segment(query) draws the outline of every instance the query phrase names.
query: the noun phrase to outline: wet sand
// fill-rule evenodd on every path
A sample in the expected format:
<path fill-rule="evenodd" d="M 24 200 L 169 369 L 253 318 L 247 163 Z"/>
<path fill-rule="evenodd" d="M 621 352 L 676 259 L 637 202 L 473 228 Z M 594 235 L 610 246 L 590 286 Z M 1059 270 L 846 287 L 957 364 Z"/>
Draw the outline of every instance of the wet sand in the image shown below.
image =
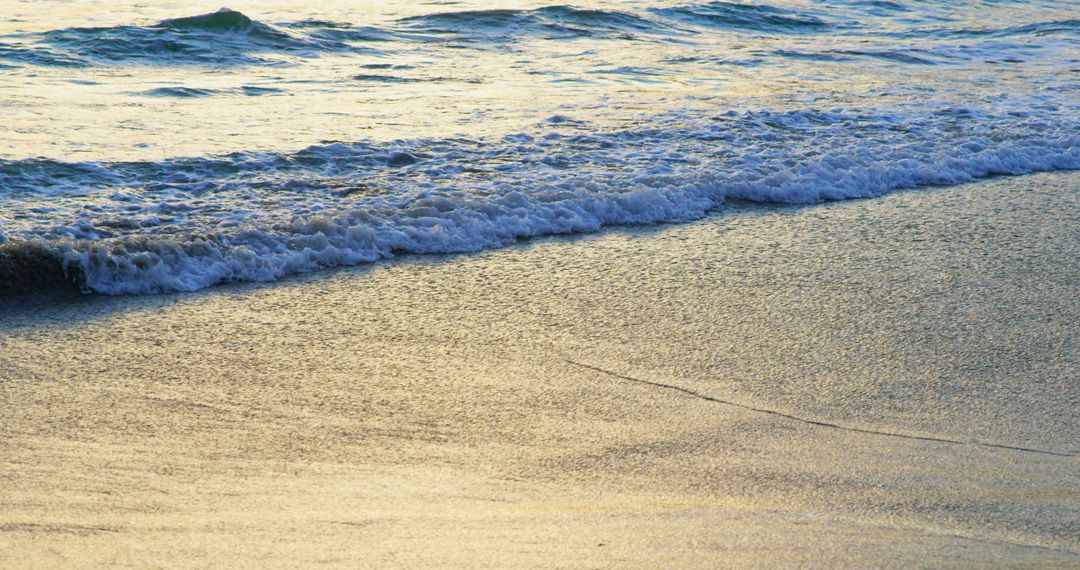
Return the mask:
<path fill-rule="evenodd" d="M 234 285 L 194 294 L 117 298 L 24 299 L 0 307 L 0 567 L 498 567 L 1003 566 L 1076 567 L 1080 562 L 1080 368 L 1076 334 L 1080 324 L 1080 174 L 1061 172 L 899 194 L 880 199 L 800 208 L 734 207 L 701 222 L 541 240 L 486 254 L 416 258 L 259 285 Z"/>

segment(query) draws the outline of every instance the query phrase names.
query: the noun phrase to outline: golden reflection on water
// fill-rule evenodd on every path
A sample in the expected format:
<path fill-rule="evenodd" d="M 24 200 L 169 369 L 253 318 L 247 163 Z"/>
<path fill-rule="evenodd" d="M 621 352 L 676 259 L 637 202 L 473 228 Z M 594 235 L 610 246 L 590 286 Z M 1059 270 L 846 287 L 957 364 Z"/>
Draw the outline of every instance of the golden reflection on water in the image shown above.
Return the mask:
<path fill-rule="evenodd" d="M 877 85 L 873 77 L 847 77 L 819 61 L 810 66 L 764 67 L 756 64 L 762 45 L 747 45 L 744 38 L 722 33 L 688 42 L 680 35 L 634 42 L 585 37 L 560 42 L 514 37 L 511 29 L 506 38 L 480 47 L 463 42 L 366 42 L 353 53 L 285 54 L 255 53 L 272 65 L 151 65 L 144 62 L 84 67 L 41 67 L 28 77 L 19 68 L 0 72 L 0 116 L 6 127 L 4 157 L 40 156 L 70 160 L 139 160 L 257 150 L 294 150 L 322 142 L 456 136 L 496 136 L 525 129 L 553 115 L 565 115 L 601 126 L 621 126 L 673 109 L 746 107 L 770 99 L 809 100 L 827 93 L 860 93 Z M 0 35 L 83 26 L 150 25 L 159 20 L 215 11 L 217 4 L 162 2 L 136 7 L 84 2 L 28 4 L 3 0 L 0 8 L 12 16 L 0 25 Z M 276 24 L 296 21 L 298 17 L 376 27 L 405 17 L 433 11 L 431 6 L 408 3 L 354 2 L 344 6 L 289 2 L 234 2 L 229 6 L 260 22 Z M 454 10 L 545 6 L 542 2 L 473 2 L 453 5 Z M 161 88 L 192 88 L 212 92 L 204 97 L 155 97 L 147 94 Z M 703 53 L 722 54 L 727 61 L 688 65 L 684 60 Z M 588 2 L 592 5 L 627 10 L 647 6 L 640 2 Z M 372 80 L 371 75 L 391 75 L 392 81 Z M 270 90 L 250 97 L 245 88 Z M 758 43 L 802 40 L 758 39 Z"/>

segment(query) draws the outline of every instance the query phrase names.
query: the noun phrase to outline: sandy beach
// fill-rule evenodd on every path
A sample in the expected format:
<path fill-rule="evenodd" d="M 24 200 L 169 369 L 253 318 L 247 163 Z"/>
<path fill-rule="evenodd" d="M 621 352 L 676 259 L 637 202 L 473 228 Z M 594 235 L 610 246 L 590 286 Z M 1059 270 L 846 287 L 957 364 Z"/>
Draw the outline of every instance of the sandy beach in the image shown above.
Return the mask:
<path fill-rule="evenodd" d="M 615 229 L 580 237 L 547 238 L 477 255 L 414 257 L 261 284 L 228 285 L 190 294 L 21 298 L 0 308 L 0 567 L 11 568 L 84 567 L 500 567 L 533 568 L 780 567 L 1080 567 L 1080 366 L 1076 335 L 1080 321 L 1080 174 L 1059 172 L 900 193 L 877 199 L 796 208 L 738 204 L 691 224 Z"/>

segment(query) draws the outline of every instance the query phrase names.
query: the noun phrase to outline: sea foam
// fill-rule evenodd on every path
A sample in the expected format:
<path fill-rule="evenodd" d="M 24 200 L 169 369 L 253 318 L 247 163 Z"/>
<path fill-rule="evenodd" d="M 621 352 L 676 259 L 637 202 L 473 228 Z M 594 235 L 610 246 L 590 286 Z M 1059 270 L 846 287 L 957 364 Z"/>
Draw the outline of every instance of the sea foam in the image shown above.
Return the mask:
<path fill-rule="evenodd" d="M 267 281 L 320 268 L 369 262 L 405 254 L 469 252 L 498 247 L 536 236 L 596 231 L 608 225 L 676 222 L 700 218 L 732 199 L 794 204 L 873 197 L 901 189 L 966 182 L 993 175 L 1080 168 L 1080 130 L 1075 119 L 941 106 L 917 111 L 760 111 L 693 118 L 659 118 L 644 128 L 604 132 L 566 121 L 542 122 L 535 132 L 517 134 L 497 140 L 422 140 L 313 147 L 292 155 L 263 154 L 139 164 L 84 165 L 74 170 L 109 182 L 98 191 L 81 191 L 52 199 L 53 209 L 23 224 L 15 235 L 49 250 L 84 290 L 108 294 L 190 291 L 229 281 Z M 162 183 L 175 168 L 175 183 Z M 56 169 L 67 177 L 73 169 Z"/>

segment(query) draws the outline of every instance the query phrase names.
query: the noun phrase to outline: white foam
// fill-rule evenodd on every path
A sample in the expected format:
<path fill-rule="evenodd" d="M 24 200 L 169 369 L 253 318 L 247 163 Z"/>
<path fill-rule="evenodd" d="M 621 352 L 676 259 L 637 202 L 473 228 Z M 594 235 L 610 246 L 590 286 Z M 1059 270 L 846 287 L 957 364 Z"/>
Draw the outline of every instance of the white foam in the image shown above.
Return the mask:
<path fill-rule="evenodd" d="M 534 130 L 486 140 L 434 139 L 312 147 L 293 154 L 254 153 L 153 163 L 93 164 L 78 192 L 60 195 L 43 188 L 40 199 L 30 190 L 9 198 L 19 217 L 5 220 L 0 239 L 41 240 L 57 251 L 90 291 L 111 294 L 194 290 L 230 280 L 266 281 L 323 267 L 363 263 L 404 253 L 469 252 L 498 247 L 529 237 L 591 231 L 615 224 L 644 224 L 697 219 L 731 199 L 800 204 L 877 196 L 900 189 L 967 182 L 991 175 L 1080 168 L 1080 121 L 1072 106 L 972 108 L 927 104 L 876 109 L 731 112 L 716 116 L 696 116 L 691 113 L 655 117 L 628 131 L 598 131 L 567 121 L 540 123 Z M 79 182 L 65 163 L 31 164 L 32 181 L 55 171 L 68 186 Z"/>
<path fill-rule="evenodd" d="M 397 184 L 393 192 L 329 204 L 323 196 L 287 203 L 282 212 L 262 211 L 263 224 L 257 217 L 199 237 L 139 235 L 110 240 L 64 242 L 63 258 L 83 275 L 87 289 L 108 294 L 195 290 L 226 281 L 266 281 L 319 268 L 368 262 L 405 253 L 470 252 L 503 246 L 527 237 L 594 231 L 613 224 L 644 224 L 698 219 L 730 198 L 786 203 L 806 203 L 877 196 L 899 189 L 966 182 L 991 175 L 1080 168 L 1080 132 L 1068 124 L 1024 130 L 1022 123 L 1003 123 L 998 117 L 964 127 L 947 113 L 910 120 L 877 117 L 878 126 L 867 128 L 868 117 L 814 112 L 797 113 L 756 113 L 737 115 L 680 133 L 660 130 L 554 137 L 507 137 L 512 144 L 463 147 L 449 142 L 430 143 L 409 178 L 393 171 L 374 180 Z M 453 183 L 464 159 L 475 161 L 486 155 L 503 169 L 469 183 Z"/>

